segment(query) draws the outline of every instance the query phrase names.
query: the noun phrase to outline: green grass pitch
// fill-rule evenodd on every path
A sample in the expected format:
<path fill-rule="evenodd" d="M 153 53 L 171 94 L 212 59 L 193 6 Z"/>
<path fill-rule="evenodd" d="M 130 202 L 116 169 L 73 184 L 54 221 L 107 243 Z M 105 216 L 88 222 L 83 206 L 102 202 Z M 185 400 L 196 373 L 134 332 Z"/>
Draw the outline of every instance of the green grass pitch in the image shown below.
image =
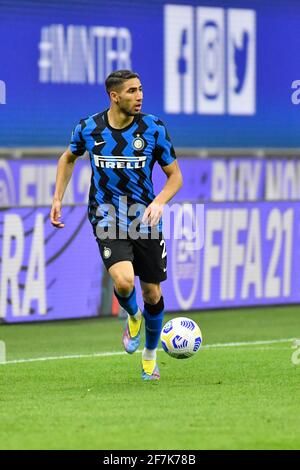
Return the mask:
<path fill-rule="evenodd" d="M 161 374 L 161 382 L 142 382 L 140 376 L 141 353 L 130 356 L 122 353 L 121 340 L 122 322 L 118 319 L 93 319 L 30 325 L 0 325 L 0 339 L 6 343 L 8 364 L 0 364 L 0 449 L 153 449 L 175 450 L 204 449 L 300 449 L 300 409 L 299 405 L 300 365 L 292 363 L 293 345 L 292 338 L 300 338 L 300 306 L 272 308 L 178 314 L 166 316 L 166 320 L 178 315 L 192 317 L 199 325 L 203 334 L 203 345 L 195 356 L 186 360 L 175 360 L 161 350 L 157 355 Z M 31 361 L 27 359 L 58 357 L 62 359 Z M 103 352 L 116 352 L 116 355 L 92 355 Z M 13 362 L 22 358 L 24 362 Z"/>

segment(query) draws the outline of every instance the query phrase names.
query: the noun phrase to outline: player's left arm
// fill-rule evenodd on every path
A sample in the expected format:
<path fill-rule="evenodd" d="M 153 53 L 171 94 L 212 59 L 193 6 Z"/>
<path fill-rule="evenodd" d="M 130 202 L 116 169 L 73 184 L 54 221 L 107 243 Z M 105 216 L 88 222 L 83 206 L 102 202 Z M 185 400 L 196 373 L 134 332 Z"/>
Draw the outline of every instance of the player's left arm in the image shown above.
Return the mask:
<path fill-rule="evenodd" d="M 162 190 L 156 197 L 154 201 L 160 204 L 164 205 L 170 201 L 183 185 L 183 179 L 181 171 L 178 164 L 178 160 L 174 160 L 171 164 L 161 167 L 163 171 L 167 176 L 167 180 Z"/>
<path fill-rule="evenodd" d="M 157 225 L 162 215 L 165 204 L 169 202 L 182 186 L 183 182 L 182 175 L 176 158 L 176 154 L 167 130 L 163 122 L 158 119 L 156 121 L 157 128 L 155 148 L 153 152 L 154 157 L 161 167 L 167 177 L 167 180 L 162 190 L 155 198 L 152 202 L 146 209 L 143 218 L 143 222 L 151 225 L 152 226 Z"/>
<path fill-rule="evenodd" d="M 183 180 L 181 171 L 178 164 L 177 160 L 174 160 L 171 164 L 163 166 L 162 165 L 162 169 L 167 176 L 167 180 L 162 190 L 155 198 L 151 204 L 146 208 L 143 219 L 144 222 L 148 222 L 152 226 L 157 225 L 163 213 L 164 206 L 170 201 L 183 185 Z"/>

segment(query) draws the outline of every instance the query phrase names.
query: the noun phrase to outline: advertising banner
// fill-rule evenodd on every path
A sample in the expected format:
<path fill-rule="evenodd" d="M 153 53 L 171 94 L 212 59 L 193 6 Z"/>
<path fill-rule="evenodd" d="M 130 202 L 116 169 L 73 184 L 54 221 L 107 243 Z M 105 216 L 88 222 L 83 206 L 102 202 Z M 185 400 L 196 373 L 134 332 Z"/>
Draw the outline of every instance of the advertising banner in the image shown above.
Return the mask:
<path fill-rule="evenodd" d="M 178 159 L 183 176 L 184 184 L 173 200 L 182 202 L 189 201 L 253 201 L 264 200 L 268 201 L 283 200 L 295 200 L 300 199 L 300 160 L 295 158 L 286 159 L 272 158 L 265 159 L 255 158 L 223 158 L 219 157 L 204 159 L 187 157 Z M 57 166 L 57 160 L 39 159 L 8 160 L 4 159 L 0 160 L 0 207 L 19 205 L 24 206 L 34 206 L 47 205 L 51 207 L 55 185 Z M 64 197 L 63 204 L 87 204 L 90 186 L 91 172 L 89 160 L 79 158 L 76 162 L 73 174 Z M 159 194 L 165 183 L 166 177 L 160 166 L 156 164 L 153 170 L 153 181 L 155 194 Z"/>
<path fill-rule="evenodd" d="M 0 159 L 0 207 L 11 206 L 37 206 L 46 205 L 51 207 L 55 188 L 57 165 L 57 160 L 52 159 L 40 158 L 28 159 L 19 160 L 5 159 Z M 91 170 L 89 161 L 79 158 L 76 162 L 71 180 L 64 196 L 64 204 L 79 204 L 83 203 L 87 204 L 91 177 Z"/>
<path fill-rule="evenodd" d="M 99 254 L 87 216 L 86 207 L 65 207 L 64 214 L 65 229 L 56 229 L 49 222 L 49 208 L 13 208 L 0 210 L 0 321 L 11 323 L 91 317 L 99 315 L 101 299 L 102 266 Z"/>
<path fill-rule="evenodd" d="M 238 202 L 194 204 L 188 203 L 175 203 L 164 214 L 163 228 L 165 239 L 163 254 L 167 253 L 168 279 L 162 285 L 166 311 L 185 311 L 232 307 L 300 303 L 300 202 L 290 202 Z M 13 208 L 0 210 L 0 320 L 9 323 L 92 317 L 110 313 L 112 286 L 110 282 L 105 287 L 104 268 L 83 206 L 74 207 L 66 206 L 63 217 L 66 226 L 63 230 L 54 229 L 49 222 L 49 208 Z M 139 305 L 144 305 L 138 288 Z M 106 303 L 105 311 L 100 308 Z"/>
<path fill-rule="evenodd" d="M 29 2 L 14 0 L 0 5 L 0 146 L 50 146 L 67 145 L 71 131 L 81 118 L 94 114 L 108 107 L 109 103 L 104 84 L 107 75 L 117 69 L 133 69 L 140 74 L 144 92 L 143 112 L 158 115 L 166 124 L 175 145 L 179 147 L 300 147 L 299 120 L 299 58 L 300 40 L 299 27 L 300 3 L 292 0 L 269 1 L 231 0 L 168 2 L 164 0 L 148 1 L 87 0 L 83 2 Z"/>
<path fill-rule="evenodd" d="M 192 221 L 197 219 L 195 209 L 192 204 L 178 205 L 175 212 L 173 228 L 169 232 L 168 217 L 164 221 L 164 229 L 167 233 L 166 241 L 168 268 L 168 279 L 162 285 L 164 298 L 167 311 L 177 311 L 263 305 L 300 303 L 300 202 L 233 202 L 231 203 L 205 203 L 203 208 L 204 216 L 199 211 L 198 220 L 203 226 L 195 231 Z M 179 228 L 183 234 L 177 239 Z M 186 221 L 181 226 L 183 213 Z"/>

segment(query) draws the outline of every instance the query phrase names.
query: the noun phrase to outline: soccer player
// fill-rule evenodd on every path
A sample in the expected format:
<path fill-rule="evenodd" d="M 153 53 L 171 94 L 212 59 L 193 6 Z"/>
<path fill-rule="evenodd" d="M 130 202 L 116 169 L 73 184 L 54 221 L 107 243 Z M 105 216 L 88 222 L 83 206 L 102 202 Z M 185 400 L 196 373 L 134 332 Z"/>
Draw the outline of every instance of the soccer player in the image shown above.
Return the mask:
<path fill-rule="evenodd" d="M 75 160 L 87 150 L 89 154 L 92 171 L 88 213 L 104 264 L 114 283 L 115 294 L 120 304 L 127 312 L 128 316 L 123 337 L 123 344 L 128 354 L 136 351 L 140 343 L 140 334 L 143 317 L 145 322 L 145 347 L 142 354 L 142 380 L 156 380 L 160 378 L 158 367 L 156 363 L 156 352 L 162 327 L 164 312 L 164 304 L 160 283 L 166 279 L 167 262 L 165 241 L 163 237 L 161 219 L 164 205 L 175 195 L 182 185 L 182 176 L 176 158 L 175 152 L 164 124 L 154 115 L 141 113 L 143 93 L 139 75 L 128 70 L 120 70 L 109 74 L 105 83 L 110 100 L 109 109 L 81 120 L 73 131 L 70 145 L 60 158 L 58 163 L 56 185 L 51 214 L 51 223 L 58 228 L 63 228 L 65 224 L 60 220 L 63 196 L 73 171 Z M 161 192 L 155 198 L 152 181 L 152 171 L 155 161 L 159 163 L 167 178 L 166 182 Z M 139 276 L 144 303 L 143 313 L 138 307 L 134 282 L 134 275 Z"/>

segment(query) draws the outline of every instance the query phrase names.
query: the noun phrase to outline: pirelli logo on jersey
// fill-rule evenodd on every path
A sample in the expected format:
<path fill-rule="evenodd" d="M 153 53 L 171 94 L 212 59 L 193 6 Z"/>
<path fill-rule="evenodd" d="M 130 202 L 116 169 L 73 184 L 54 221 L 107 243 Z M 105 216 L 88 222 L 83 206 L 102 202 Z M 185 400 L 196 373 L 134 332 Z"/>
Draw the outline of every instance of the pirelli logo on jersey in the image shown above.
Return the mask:
<path fill-rule="evenodd" d="M 104 168 L 117 169 L 123 168 L 130 169 L 134 169 L 143 168 L 146 162 L 147 156 L 105 156 L 97 155 L 93 154 L 94 160 L 96 167 Z"/>

